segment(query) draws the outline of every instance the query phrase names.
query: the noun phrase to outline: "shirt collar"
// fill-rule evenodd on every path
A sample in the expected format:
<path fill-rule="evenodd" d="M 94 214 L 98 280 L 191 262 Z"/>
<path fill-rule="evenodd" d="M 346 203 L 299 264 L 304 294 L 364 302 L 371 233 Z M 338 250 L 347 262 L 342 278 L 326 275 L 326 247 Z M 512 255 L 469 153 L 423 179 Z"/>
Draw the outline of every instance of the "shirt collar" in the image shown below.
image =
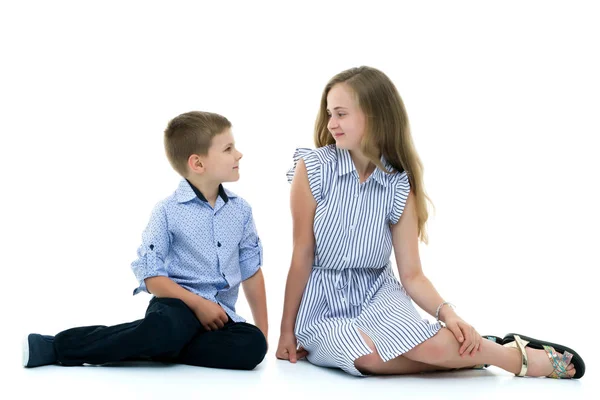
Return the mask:
<path fill-rule="evenodd" d="M 190 182 L 186 179 L 182 179 L 176 191 L 176 196 L 179 203 L 187 202 L 197 197 L 203 202 L 207 202 L 207 200 L 203 194 Z M 238 197 L 234 193 L 224 188 L 222 184 L 219 185 L 218 194 L 226 204 L 230 198 Z"/>
<path fill-rule="evenodd" d="M 337 154 L 339 163 L 338 164 L 338 175 L 340 176 L 345 175 L 352 172 L 356 172 L 356 170 L 349 151 L 344 149 L 340 149 L 336 147 Z M 384 187 L 388 187 L 388 176 L 389 174 L 382 170 L 377 166 L 372 174 L 374 180 Z M 394 171 L 394 169 L 387 161 L 382 154 L 380 160 L 384 167 L 389 171 Z"/>

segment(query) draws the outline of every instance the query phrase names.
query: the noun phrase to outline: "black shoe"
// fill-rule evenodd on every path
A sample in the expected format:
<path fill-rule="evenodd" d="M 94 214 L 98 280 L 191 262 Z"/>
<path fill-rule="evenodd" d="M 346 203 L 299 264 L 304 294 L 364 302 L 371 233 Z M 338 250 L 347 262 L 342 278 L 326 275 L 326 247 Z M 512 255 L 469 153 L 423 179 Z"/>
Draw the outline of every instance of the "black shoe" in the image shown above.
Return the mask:
<path fill-rule="evenodd" d="M 49 336 L 37 334 L 29 334 L 23 341 L 23 366 L 29 368 L 53 364 L 57 363 L 57 357 L 54 348 L 54 336 Z"/>

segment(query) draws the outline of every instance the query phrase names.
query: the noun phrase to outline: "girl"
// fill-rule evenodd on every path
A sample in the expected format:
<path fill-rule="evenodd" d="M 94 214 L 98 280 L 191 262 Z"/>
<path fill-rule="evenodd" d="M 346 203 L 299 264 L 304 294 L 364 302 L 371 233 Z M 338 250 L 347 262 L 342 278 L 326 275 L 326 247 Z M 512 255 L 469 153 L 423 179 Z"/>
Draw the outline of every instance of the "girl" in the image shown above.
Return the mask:
<path fill-rule="evenodd" d="M 276 356 L 293 362 L 302 357 L 319 366 L 340 368 L 353 375 L 376 374 L 405 374 L 453 368 L 466 368 L 478 364 L 492 364 L 521 376 L 548 376 L 556 378 L 581 378 L 586 368 L 578 353 L 565 347 L 515 334 L 508 335 L 498 343 L 482 339 L 475 329 L 456 314 L 450 304 L 444 301 L 422 271 L 418 253 L 418 239 L 426 241 L 425 224 L 428 216 L 422 176 L 422 166 L 412 143 L 406 110 L 395 86 L 384 73 L 373 68 L 361 67 L 344 71 L 332 78 L 323 92 L 315 129 L 316 150 L 298 149 L 294 157 L 295 165 L 290 172 L 294 246 L 292 260 L 287 282 L 280 338 Z M 411 300 L 438 320 L 434 324 L 420 317 Z M 401 283 L 395 278 L 389 261 L 393 246 Z"/>

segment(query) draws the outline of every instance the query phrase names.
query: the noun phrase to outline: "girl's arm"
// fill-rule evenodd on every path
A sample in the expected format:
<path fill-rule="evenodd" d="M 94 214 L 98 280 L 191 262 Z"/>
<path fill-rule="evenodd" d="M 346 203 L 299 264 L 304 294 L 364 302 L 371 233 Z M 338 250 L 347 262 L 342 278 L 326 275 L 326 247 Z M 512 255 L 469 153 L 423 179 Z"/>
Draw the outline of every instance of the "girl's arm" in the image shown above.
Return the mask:
<path fill-rule="evenodd" d="M 408 294 L 419 307 L 434 317 L 437 309 L 444 301 L 433 285 L 423 273 L 418 250 L 418 224 L 414 196 L 411 190 L 400 220 L 392 228 L 392 237 L 397 266 L 401 282 Z M 474 328 L 459 317 L 450 306 L 444 305 L 439 312 L 439 318 L 454 335 L 461 344 L 459 351 L 461 355 L 466 352 L 472 354 L 480 348 L 481 338 Z"/>
<path fill-rule="evenodd" d="M 315 241 L 313 229 L 314 218 L 317 204 L 310 189 L 306 167 L 303 160 L 298 160 L 291 188 L 291 208 L 293 223 L 293 251 L 291 263 L 286 285 L 283 313 L 281 324 L 281 335 L 276 357 L 287 359 L 294 362 L 305 353 L 301 351 L 296 354 L 296 340 L 294 336 L 294 327 L 302 296 L 310 275 L 314 258 Z"/>

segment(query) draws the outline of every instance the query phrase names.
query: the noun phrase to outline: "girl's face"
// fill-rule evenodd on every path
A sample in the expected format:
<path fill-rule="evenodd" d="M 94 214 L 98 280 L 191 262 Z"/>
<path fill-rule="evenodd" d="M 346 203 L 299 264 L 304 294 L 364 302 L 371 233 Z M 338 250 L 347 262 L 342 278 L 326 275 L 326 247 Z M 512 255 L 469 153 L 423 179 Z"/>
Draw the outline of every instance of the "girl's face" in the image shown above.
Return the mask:
<path fill-rule="evenodd" d="M 327 126 L 329 131 L 335 140 L 338 148 L 349 150 L 356 150 L 360 149 L 360 143 L 365 133 L 365 116 L 359 106 L 354 93 L 350 87 L 344 83 L 338 83 L 333 86 L 328 93 L 327 98 L 327 113 L 329 117 L 329 121 Z"/>

